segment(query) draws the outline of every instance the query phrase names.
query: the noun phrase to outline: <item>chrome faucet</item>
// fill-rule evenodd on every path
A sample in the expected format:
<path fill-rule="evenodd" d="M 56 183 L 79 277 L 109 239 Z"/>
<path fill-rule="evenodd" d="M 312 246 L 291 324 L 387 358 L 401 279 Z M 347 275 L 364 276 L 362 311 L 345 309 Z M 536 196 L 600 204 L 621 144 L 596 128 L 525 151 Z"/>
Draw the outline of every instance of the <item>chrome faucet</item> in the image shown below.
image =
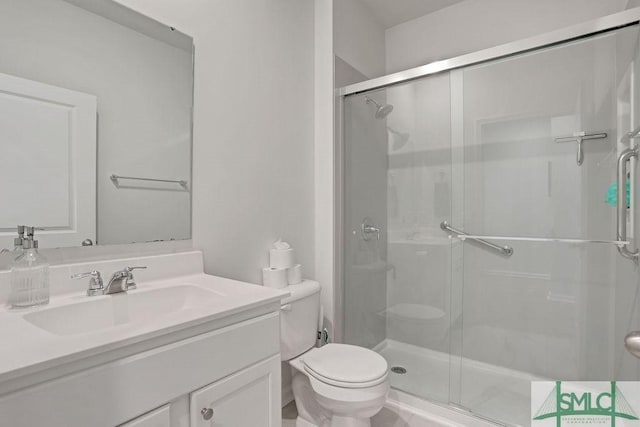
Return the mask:
<path fill-rule="evenodd" d="M 73 279 L 77 279 L 86 277 L 90 277 L 89 288 L 87 291 L 87 296 L 106 295 L 124 292 L 131 289 L 135 289 L 137 286 L 134 280 L 132 271 L 136 269 L 146 269 L 146 266 L 141 266 L 139 267 L 127 267 L 114 273 L 106 286 L 103 285 L 103 281 L 101 275 L 98 271 L 94 271 L 86 273 L 82 273 L 70 276 Z"/>
<path fill-rule="evenodd" d="M 107 285 L 104 289 L 103 295 L 106 295 L 123 292 L 125 292 L 128 290 L 127 285 L 127 280 L 129 273 L 126 269 L 121 270 L 113 273 Z"/>
<path fill-rule="evenodd" d="M 142 266 L 138 267 L 126 267 L 123 269 L 115 272 L 111 277 L 107 285 L 104 289 L 104 295 L 107 295 L 116 293 L 125 292 L 130 289 L 135 289 L 137 286 L 133 279 L 134 279 L 132 271 L 136 269 L 146 269 L 146 266 Z"/>

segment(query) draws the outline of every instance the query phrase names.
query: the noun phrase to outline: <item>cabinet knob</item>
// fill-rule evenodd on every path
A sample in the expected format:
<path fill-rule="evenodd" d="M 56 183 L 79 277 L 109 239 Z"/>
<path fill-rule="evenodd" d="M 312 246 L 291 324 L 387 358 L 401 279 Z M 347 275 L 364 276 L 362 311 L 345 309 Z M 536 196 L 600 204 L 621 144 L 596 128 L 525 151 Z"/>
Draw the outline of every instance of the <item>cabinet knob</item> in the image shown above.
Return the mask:
<path fill-rule="evenodd" d="M 201 410 L 201 414 L 204 420 L 210 420 L 213 416 L 214 412 L 213 409 L 209 408 L 204 408 Z"/>

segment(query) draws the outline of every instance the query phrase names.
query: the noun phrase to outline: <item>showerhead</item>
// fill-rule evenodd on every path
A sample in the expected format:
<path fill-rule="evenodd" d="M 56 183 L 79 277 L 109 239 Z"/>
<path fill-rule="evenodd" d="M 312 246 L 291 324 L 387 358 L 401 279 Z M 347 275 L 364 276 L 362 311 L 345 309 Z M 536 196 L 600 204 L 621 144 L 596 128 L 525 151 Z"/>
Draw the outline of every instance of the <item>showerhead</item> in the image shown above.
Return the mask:
<path fill-rule="evenodd" d="M 390 114 L 393 110 L 393 105 L 389 104 L 382 105 L 384 106 L 378 108 L 376 112 L 376 118 L 380 118 L 380 119 L 384 118 Z"/>
<path fill-rule="evenodd" d="M 375 99 L 370 98 L 367 96 L 365 96 L 365 102 L 368 104 L 374 104 L 376 107 L 375 117 L 379 119 L 381 119 L 385 118 L 392 112 L 394 107 L 390 104 L 386 104 L 382 105 L 374 100 Z"/>
<path fill-rule="evenodd" d="M 410 138 L 410 133 L 400 132 L 394 129 L 387 125 L 387 130 L 391 137 L 390 139 L 392 143 L 392 151 L 396 151 L 400 149 L 406 145 Z"/>

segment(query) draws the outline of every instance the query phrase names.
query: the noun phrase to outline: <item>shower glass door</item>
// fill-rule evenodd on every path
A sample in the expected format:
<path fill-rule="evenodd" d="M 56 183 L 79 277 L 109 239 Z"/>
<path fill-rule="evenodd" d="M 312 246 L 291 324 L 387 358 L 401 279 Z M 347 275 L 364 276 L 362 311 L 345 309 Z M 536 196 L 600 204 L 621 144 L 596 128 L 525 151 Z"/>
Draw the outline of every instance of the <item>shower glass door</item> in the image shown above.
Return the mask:
<path fill-rule="evenodd" d="M 453 108 L 462 115 L 453 123 L 455 138 L 452 142 L 454 179 L 453 210 L 462 214 L 453 225 L 501 246 L 508 245 L 514 252 L 508 257 L 468 239 L 462 243 L 462 261 L 452 283 L 459 305 L 452 355 L 459 365 L 452 372 L 452 401 L 482 416 L 516 425 L 530 425 L 530 383 L 534 380 L 633 380 L 639 377 L 623 370 L 619 362 L 625 356 L 622 340 L 632 311 L 618 309 L 625 291 L 631 299 L 637 283 L 634 264 L 618 255 L 615 244 L 616 208 L 607 203 L 608 191 L 615 180 L 620 136 L 631 129 L 631 93 L 638 29 L 633 27 L 550 48 L 451 72 L 452 85 L 463 87 L 452 100 Z M 616 325 L 625 325 L 617 334 Z"/>
<path fill-rule="evenodd" d="M 640 328 L 637 266 L 617 252 L 615 196 L 611 186 L 616 180 L 616 162 L 620 152 L 630 145 L 622 136 L 640 125 L 638 26 L 632 26 L 575 41 L 447 72 L 344 98 L 344 342 L 374 348 L 389 361 L 391 387 L 425 399 L 461 408 L 478 416 L 509 425 L 530 426 L 531 380 L 640 380 L 640 363 L 625 351 L 623 339 L 627 332 Z M 634 167 L 628 180 L 638 182 Z"/>
<path fill-rule="evenodd" d="M 345 160 L 344 215 L 344 342 L 376 349 L 387 359 L 393 370 L 390 378 L 392 387 L 432 400 L 449 403 L 449 373 L 451 266 L 451 241 L 438 226 L 443 221 L 450 221 L 451 183 L 450 86 L 448 73 L 419 81 L 345 98 L 344 114 Z M 381 232 L 364 232 L 367 226 L 375 227 Z"/>

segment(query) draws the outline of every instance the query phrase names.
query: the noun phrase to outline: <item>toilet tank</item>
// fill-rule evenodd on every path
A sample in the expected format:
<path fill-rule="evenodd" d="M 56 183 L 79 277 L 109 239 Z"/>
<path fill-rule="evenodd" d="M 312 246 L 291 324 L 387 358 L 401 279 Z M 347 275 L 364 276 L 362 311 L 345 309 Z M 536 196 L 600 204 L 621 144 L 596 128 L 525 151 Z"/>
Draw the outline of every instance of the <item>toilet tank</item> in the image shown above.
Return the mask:
<path fill-rule="evenodd" d="M 281 327 L 281 360 L 288 360 L 292 359 L 315 346 L 317 337 L 320 309 L 320 285 L 317 281 L 305 280 L 298 284 L 289 286 L 283 289 L 289 292 L 290 296 L 282 300 L 280 317 Z"/>

